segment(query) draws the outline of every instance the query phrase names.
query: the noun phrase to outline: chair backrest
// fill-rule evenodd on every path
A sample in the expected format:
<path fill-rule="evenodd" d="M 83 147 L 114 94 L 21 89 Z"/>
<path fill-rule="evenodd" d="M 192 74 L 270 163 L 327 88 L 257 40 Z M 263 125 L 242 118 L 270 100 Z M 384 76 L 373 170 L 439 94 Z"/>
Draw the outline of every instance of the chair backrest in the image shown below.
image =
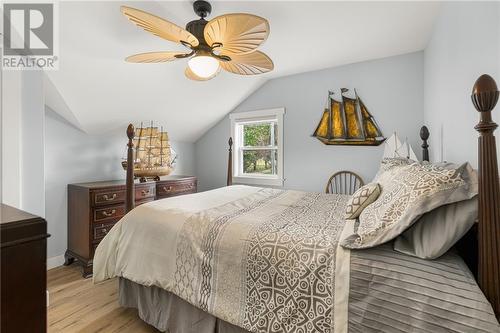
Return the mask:
<path fill-rule="evenodd" d="M 327 184 L 325 191 L 326 193 L 337 194 L 344 194 L 351 195 L 357 190 L 364 185 L 362 178 L 354 172 L 346 171 L 339 171 L 331 176 Z"/>

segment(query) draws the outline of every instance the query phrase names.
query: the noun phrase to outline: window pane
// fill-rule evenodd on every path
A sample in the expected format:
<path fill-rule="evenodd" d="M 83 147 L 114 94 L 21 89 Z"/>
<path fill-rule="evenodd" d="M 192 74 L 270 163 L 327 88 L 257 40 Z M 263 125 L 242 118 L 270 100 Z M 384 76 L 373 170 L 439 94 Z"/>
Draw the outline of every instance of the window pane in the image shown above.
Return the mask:
<path fill-rule="evenodd" d="M 248 124 L 243 125 L 244 146 L 268 146 L 272 144 L 272 136 L 271 131 L 274 130 L 274 122 L 268 122 L 270 123 Z"/>
<path fill-rule="evenodd" d="M 243 153 L 243 173 L 252 174 L 273 175 L 277 174 L 277 150 L 244 150 Z"/>

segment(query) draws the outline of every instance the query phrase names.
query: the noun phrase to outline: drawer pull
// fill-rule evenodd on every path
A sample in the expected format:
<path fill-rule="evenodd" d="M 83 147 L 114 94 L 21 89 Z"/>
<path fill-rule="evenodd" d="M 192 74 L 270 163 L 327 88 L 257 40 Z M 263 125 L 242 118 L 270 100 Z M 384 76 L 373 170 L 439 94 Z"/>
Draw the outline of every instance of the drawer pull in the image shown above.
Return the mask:
<path fill-rule="evenodd" d="M 113 201 L 115 198 L 116 200 L 117 194 L 115 193 L 110 197 L 106 194 L 103 195 L 103 199 L 107 201 Z"/>
<path fill-rule="evenodd" d="M 167 186 L 169 187 L 165 186 L 164 185 L 163 190 L 167 192 L 171 191 L 173 187 L 171 186 Z"/>
<path fill-rule="evenodd" d="M 109 231 L 105 228 L 101 230 L 103 231 L 102 232 L 106 235 L 108 232 Z"/>
<path fill-rule="evenodd" d="M 116 212 L 115 208 L 114 210 L 113 208 L 110 212 L 106 211 L 103 211 L 102 214 L 107 217 L 113 216 Z"/>
<path fill-rule="evenodd" d="M 141 191 L 142 195 L 146 195 L 150 194 L 150 190 L 143 190 Z"/>

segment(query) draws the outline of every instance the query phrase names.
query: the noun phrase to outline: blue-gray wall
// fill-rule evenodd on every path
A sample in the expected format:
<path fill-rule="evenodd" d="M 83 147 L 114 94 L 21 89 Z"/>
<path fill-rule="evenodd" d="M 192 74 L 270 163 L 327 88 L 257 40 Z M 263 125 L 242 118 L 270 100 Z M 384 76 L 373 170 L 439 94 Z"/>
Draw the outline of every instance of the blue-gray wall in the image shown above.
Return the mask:
<path fill-rule="evenodd" d="M 477 167 L 477 138 L 478 134 L 473 127 L 478 122 L 479 116 L 471 102 L 470 95 L 474 81 L 483 73 L 487 73 L 493 76 L 500 85 L 500 2 L 448 2 L 443 4 L 442 10 L 434 28 L 432 37 L 424 53 L 424 120 L 431 132 L 430 142 L 431 148 L 431 159 L 436 162 L 442 159 L 455 162 L 469 161 Z M 493 119 L 500 124 L 500 107 L 493 111 Z M 497 148 L 500 155 L 500 143 Z"/>
<path fill-rule="evenodd" d="M 284 166 L 285 188 L 312 191 L 323 191 L 328 177 L 334 172 L 345 169 L 357 172 L 367 181 L 374 177 L 383 152 L 383 145 L 376 147 L 326 146 L 311 136 L 321 116 L 326 101 L 328 90 L 334 89 L 338 91 L 340 87 L 356 88 L 359 94 L 377 121 L 386 137 L 397 131 L 401 139 L 408 137 L 417 154 L 420 155 L 418 133 L 423 121 L 423 52 L 415 53 L 358 63 L 270 80 L 239 105 L 233 112 L 238 112 L 280 107 L 285 107 L 286 111 L 284 118 Z M 198 177 L 200 190 L 206 190 L 224 186 L 226 181 L 227 157 L 227 141 L 230 134 L 230 122 L 228 115 L 196 142 L 195 151 L 196 173 Z"/>
<path fill-rule="evenodd" d="M 48 232 L 52 235 L 48 240 L 48 250 L 49 266 L 59 265 L 63 260 L 62 256 L 67 248 L 67 184 L 73 183 L 105 180 L 124 179 L 126 174 L 121 166 L 121 159 L 126 156 L 126 140 L 125 132 L 121 131 L 99 135 L 89 135 L 72 126 L 64 119 L 52 110 L 46 106 L 45 119 L 46 132 L 45 139 L 45 215 L 48 225 Z M 182 174 L 193 175 L 195 167 L 194 162 L 194 143 L 171 142 L 179 157 L 174 174 Z"/>

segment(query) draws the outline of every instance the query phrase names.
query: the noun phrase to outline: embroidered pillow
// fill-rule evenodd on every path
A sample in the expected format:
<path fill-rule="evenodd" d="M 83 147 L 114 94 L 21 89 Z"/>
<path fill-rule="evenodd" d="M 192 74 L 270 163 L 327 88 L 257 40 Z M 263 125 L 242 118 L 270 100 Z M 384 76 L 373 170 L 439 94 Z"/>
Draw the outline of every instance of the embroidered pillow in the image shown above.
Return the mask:
<path fill-rule="evenodd" d="M 423 214 L 443 205 L 472 198 L 475 194 L 471 184 L 465 181 L 461 176 L 462 168 L 473 169 L 467 164 L 457 169 L 448 169 L 432 164 L 424 164 L 414 163 L 400 168 L 390 177 L 381 177 L 380 184 L 382 191 L 378 199 L 364 209 L 359 218 L 359 225 L 355 233 L 342 240 L 342 246 L 350 248 L 367 248 L 377 246 L 393 239 L 407 229 Z"/>
<path fill-rule="evenodd" d="M 402 167 L 409 165 L 413 163 L 418 163 L 418 162 L 405 158 L 383 158 L 378 171 L 372 182 L 378 182 L 379 178 L 386 177 L 384 178 L 390 177 Z"/>
<path fill-rule="evenodd" d="M 365 185 L 360 188 L 352 195 L 347 204 L 346 209 L 345 215 L 345 219 L 354 219 L 358 217 L 361 213 L 367 206 L 375 201 L 379 196 L 381 191 L 378 183 L 370 183 Z"/>

